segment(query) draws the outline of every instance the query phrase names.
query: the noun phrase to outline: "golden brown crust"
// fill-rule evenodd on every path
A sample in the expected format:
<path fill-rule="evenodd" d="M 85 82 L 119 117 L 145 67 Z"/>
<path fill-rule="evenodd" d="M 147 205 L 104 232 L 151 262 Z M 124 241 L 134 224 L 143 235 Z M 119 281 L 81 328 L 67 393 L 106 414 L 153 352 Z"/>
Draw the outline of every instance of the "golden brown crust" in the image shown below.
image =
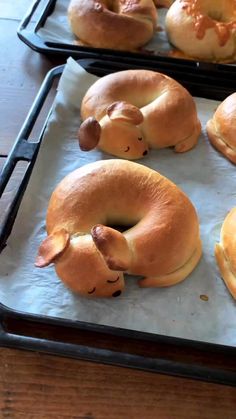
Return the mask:
<path fill-rule="evenodd" d="M 138 127 L 140 134 L 135 135 L 148 143 L 151 148 L 161 148 L 175 146 L 175 151 L 180 152 L 187 151 L 196 145 L 199 136 L 201 131 L 201 126 L 197 116 L 196 107 L 193 99 L 186 89 L 173 79 L 163 74 L 147 70 L 127 70 L 110 74 L 98 80 L 90 87 L 82 101 L 81 112 L 83 120 L 93 115 L 99 122 L 102 127 L 102 136 L 100 141 L 98 147 L 105 151 L 123 158 L 140 158 L 145 148 L 140 149 L 141 144 L 137 141 L 129 142 L 128 138 L 133 136 L 122 128 L 122 132 L 116 132 L 117 127 L 111 126 L 107 113 L 107 108 L 114 102 L 120 101 L 131 105 L 142 112 L 144 120 Z M 129 145 L 130 151 L 126 154 L 117 154 L 118 150 L 119 142 L 121 142 L 121 149 L 125 150 L 125 144 Z M 131 155 L 132 149 L 140 147 L 135 154 Z M 110 140 L 109 133 L 111 129 L 113 141 Z M 126 123 L 126 130 L 129 128 Z"/>
<path fill-rule="evenodd" d="M 71 28 L 74 34 L 84 43 L 91 46 L 99 48 L 109 48 L 123 50 L 134 50 L 146 44 L 153 36 L 156 24 L 157 16 L 156 9 L 152 0 L 71 0 L 68 10 L 68 16 Z"/>
<path fill-rule="evenodd" d="M 174 281 L 178 282 L 193 270 L 199 259 L 199 226 L 196 212 L 192 204 L 185 194 L 174 184 L 158 173 L 144 166 L 124 160 L 106 160 L 86 165 L 67 176 L 58 186 L 53 193 L 49 205 L 47 216 L 47 231 L 49 236 L 60 228 L 66 229 L 74 240 L 85 241 L 89 252 L 94 255 L 91 260 L 98 258 L 97 252 L 103 255 L 104 259 L 116 263 L 110 269 L 126 270 L 130 273 L 157 278 L 163 276 L 170 279 L 170 284 Z M 66 260 L 69 254 L 67 249 L 60 260 L 56 262 L 58 274 L 73 288 L 73 275 L 83 272 L 87 276 L 91 276 L 95 267 L 94 262 L 88 265 L 77 268 L 78 256 L 73 263 L 75 268 L 68 267 Z M 114 224 L 135 225 L 122 234 L 104 226 Z M 188 263 L 198 249 L 198 258 L 192 258 L 193 264 Z M 67 280 L 67 275 L 70 270 L 72 279 Z M 188 271 L 182 268 L 187 262 Z M 91 228 L 95 246 L 92 245 Z M 177 276 L 171 274 L 180 269 Z M 100 228 L 97 224 L 103 224 Z M 96 252 L 96 243 L 98 247 Z"/>
<path fill-rule="evenodd" d="M 171 43 L 180 50 L 187 56 L 197 59 L 212 61 L 233 62 L 236 60 L 236 0 L 216 0 L 212 1 L 198 0 L 176 0 L 167 12 L 166 19 L 166 30 Z"/>
<path fill-rule="evenodd" d="M 119 120 L 132 123 L 135 125 L 140 125 L 143 121 L 143 116 L 139 109 L 137 107 L 133 106 L 132 105 L 125 102 L 117 101 L 119 102 L 113 102 L 107 109 L 107 114 L 110 119 L 113 120 L 119 121 Z"/>
<path fill-rule="evenodd" d="M 176 270 L 172 272 L 165 275 L 162 275 L 158 277 L 148 277 L 139 281 L 139 285 L 142 287 L 168 287 L 176 284 L 182 281 L 191 273 L 198 263 L 201 257 L 202 253 L 202 244 L 200 238 L 193 253 L 187 262 Z"/>
<path fill-rule="evenodd" d="M 56 231 L 51 235 L 50 235 L 44 240 L 39 249 L 35 264 L 36 267 L 44 267 L 48 265 L 53 261 L 55 261 L 56 257 L 60 256 L 65 250 L 69 244 L 70 238 L 68 231 L 64 229 L 60 229 Z"/>
<path fill-rule="evenodd" d="M 225 283 L 233 297 L 236 299 L 236 208 L 233 208 L 226 217 L 222 225 L 221 232 L 220 243 L 216 244 L 215 249 L 215 255 L 220 271 Z"/>
<path fill-rule="evenodd" d="M 101 225 L 97 225 L 92 228 L 91 233 L 94 242 L 99 251 L 103 254 L 104 259 L 105 259 L 109 269 L 121 271 L 127 271 L 130 265 L 130 253 L 128 245 L 124 235 L 118 231 L 112 228 Z"/>
<path fill-rule="evenodd" d="M 218 107 L 214 114 L 212 119 L 208 121 L 207 126 L 207 132 L 209 139 L 214 146 L 232 162 L 236 165 L 236 93 L 234 93 L 227 97 Z"/>
<path fill-rule="evenodd" d="M 101 132 L 101 128 L 99 124 L 95 119 L 94 117 L 90 117 L 83 122 L 80 127 L 80 134 L 79 139 L 80 147 L 82 151 L 88 151 L 96 147 L 99 141 Z"/>

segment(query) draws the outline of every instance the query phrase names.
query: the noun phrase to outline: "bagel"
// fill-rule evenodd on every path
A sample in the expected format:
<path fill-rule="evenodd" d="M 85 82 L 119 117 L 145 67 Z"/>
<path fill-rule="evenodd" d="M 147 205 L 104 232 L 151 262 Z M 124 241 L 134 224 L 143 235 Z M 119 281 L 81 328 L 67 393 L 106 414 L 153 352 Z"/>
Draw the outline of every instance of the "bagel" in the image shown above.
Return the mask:
<path fill-rule="evenodd" d="M 186 89 L 173 79 L 163 74 L 148 70 L 126 70 L 107 75 L 99 79 L 89 88 L 82 101 L 81 108 L 81 117 L 83 121 L 78 132 L 79 143 L 82 151 L 88 151 L 98 146 L 102 150 L 121 158 L 132 159 L 138 159 L 147 154 L 149 148 L 162 148 L 174 146 L 176 152 L 184 152 L 195 146 L 201 131 L 201 125 L 198 119 L 195 104 L 193 99 Z"/>
<path fill-rule="evenodd" d="M 135 50 L 144 45 L 153 37 L 155 31 L 157 19 L 157 12 L 153 0 L 71 0 L 68 9 L 68 17 L 70 26 L 73 33 L 86 45 L 98 48 L 107 48 L 119 50 Z"/>
<path fill-rule="evenodd" d="M 207 132 L 209 139 L 213 146 L 217 149 L 223 154 L 232 162 L 236 165 L 236 93 L 234 93 L 227 97 L 218 107 L 214 114 L 212 119 L 207 122 Z"/>
<path fill-rule="evenodd" d="M 54 262 L 57 274 L 68 287 L 82 295 L 94 297 L 108 297 L 120 295 L 124 287 L 123 273 L 145 276 L 140 282 L 141 287 L 157 287 L 170 286 L 183 280 L 190 274 L 197 264 L 201 255 L 201 242 L 199 236 L 199 224 L 195 209 L 187 196 L 172 182 L 155 171 L 134 162 L 112 159 L 88 164 L 67 175 L 56 188 L 51 197 L 47 213 L 46 223 L 48 236 L 41 244 L 35 266 L 42 267 Z M 127 226 L 127 230 L 122 233 L 110 227 L 112 225 Z"/>
<path fill-rule="evenodd" d="M 187 56 L 195 59 L 219 62 L 234 62 L 236 58 L 236 0 L 176 0 L 167 12 L 165 24 L 167 34 L 171 43 L 180 50 Z"/>
<path fill-rule="evenodd" d="M 217 263 L 223 279 L 227 287 L 234 299 L 236 299 L 236 208 L 233 208 L 226 217 L 222 225 L 220 239 L 220 243 L 215 244 L 215 255 Z"/>

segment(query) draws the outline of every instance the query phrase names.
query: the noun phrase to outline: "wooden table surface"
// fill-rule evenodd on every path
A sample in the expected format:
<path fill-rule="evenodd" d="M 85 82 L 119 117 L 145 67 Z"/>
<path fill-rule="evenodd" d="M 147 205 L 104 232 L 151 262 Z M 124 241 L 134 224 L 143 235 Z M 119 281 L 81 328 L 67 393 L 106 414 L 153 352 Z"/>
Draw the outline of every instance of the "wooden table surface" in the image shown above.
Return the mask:
<path fill-rule="evenodd" d="M 90 419 L 107 418 L 112 419 L 145 418 L 221 418 L 228 419 L 236 417 L 236 388 L 187 379 L 177 378 L 146 372 L 76 360 L 39 353 L 20 350 L 0 348 L 0 417 L 9 419 L 60 418 L 77 418 Z M 31 50 L 18 39 L 16 33 L 19 22 L 30 5 L 32 0 L 11 1 L 0 0 L 0 128 L 0 168 L 2 167 L 42 81 L 47 71 L 56 65 L 63 63 L 63 59 L 49 59 Z M 22 170 L 19 166 L 15 173 L 7 195 L 2 202 L 6 205 L 16 186 Z"/>

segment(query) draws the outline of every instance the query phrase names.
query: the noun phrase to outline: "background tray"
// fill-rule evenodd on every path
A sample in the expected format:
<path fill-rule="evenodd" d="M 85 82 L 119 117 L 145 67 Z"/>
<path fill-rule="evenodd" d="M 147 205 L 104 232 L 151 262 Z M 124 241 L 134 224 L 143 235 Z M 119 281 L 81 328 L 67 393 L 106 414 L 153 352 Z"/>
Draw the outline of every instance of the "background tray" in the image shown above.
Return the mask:
<path fill-rule="evenodd" d="M 222 64 L 190 60 L 186 59 L 169 57 L 165 54 L 161 52 L 156 55 L 140 52 L 140 53 L 117 51 L 109 49 L 105 49 L 73 45 L 72 43 L 66 43 L 45 41 L 37 32 L 43 27 L 49 16 L 53 13 L 57 0 L 36 0 L 32 5 L 20 24 L 17 32 L 20 39 L 35 51 L 49 55 L 52 54 L 67 57 L 71 56 L 77 59 L 86 58 L 102 59 L 111 61 L 113 60 L 117 61 L 120 58 L 126 62 L 141 64 L 146 62 L 150 65 L 156 65 L 154 64 L 164 62 L 168 65 L 183 66 L 183 65 L 197 70 L 199 67 L 203 68 L 207 68 L 214 72 L 230 66 L 232 72 L 234 67 L 235 66 L 228 64 Z"/>
<path fill-rule="evenodd" d="M 16 312 L 1 305 L 1 344 L 7 346 L 25 348 L 103 362 L 155 371 L 235 385 L 236 381 L 235 358 L 235 348 L 151 334 L 74 321 L 66 321 L 56 318 L 45 317 Z M 12 203 L 0 232 L 0 238 L 1 248 L 3 248 L 9 235 L 38 152 L 45 127 L 36 143 L 29 143 L 29 137 L 39 112 L 43 105 L 53 81 L 59 77 L 64 68 L 60 67 L 49 73 L 39 93 L 2 172 L 0 179 L 0 197 L 3 192 L 17 161 L 24 160 L 29 161 L 28 170 Z M 233 73 L 227 72 L 227 81 L 226 86 L 221 83 L 219 78 L 211 78 L 210 83 L 205 73 L 199 69 L 199 74 L 203 83 L 196 82 L 194 74 L 179 73 L 178 77 L 190 89 L 193 94 L 214 94 L 219 100 L 234 91 L 234 80 Z M 94 74 L 100 75 L 126 68 L 123 64 L 106 63 L 106 70 L 102 61 L 80 61 L 85 68 Z M 169 75 L 174 71 L 170 68 Z"/>

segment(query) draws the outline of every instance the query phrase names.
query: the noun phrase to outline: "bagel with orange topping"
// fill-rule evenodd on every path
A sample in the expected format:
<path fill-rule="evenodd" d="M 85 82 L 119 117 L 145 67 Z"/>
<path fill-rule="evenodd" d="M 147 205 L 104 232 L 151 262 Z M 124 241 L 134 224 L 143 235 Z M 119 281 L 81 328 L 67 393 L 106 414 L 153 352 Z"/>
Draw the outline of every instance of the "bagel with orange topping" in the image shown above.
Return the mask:
<path fill-rule="evenodd" d="M 176 0 L 169 9 L 166 16 L 166 31 L 170 41 L 175 47 L 181 51 L 188 57 L 200 60 L 219 62 L 234 62 L 236 59 L 236 0 Z"/>

